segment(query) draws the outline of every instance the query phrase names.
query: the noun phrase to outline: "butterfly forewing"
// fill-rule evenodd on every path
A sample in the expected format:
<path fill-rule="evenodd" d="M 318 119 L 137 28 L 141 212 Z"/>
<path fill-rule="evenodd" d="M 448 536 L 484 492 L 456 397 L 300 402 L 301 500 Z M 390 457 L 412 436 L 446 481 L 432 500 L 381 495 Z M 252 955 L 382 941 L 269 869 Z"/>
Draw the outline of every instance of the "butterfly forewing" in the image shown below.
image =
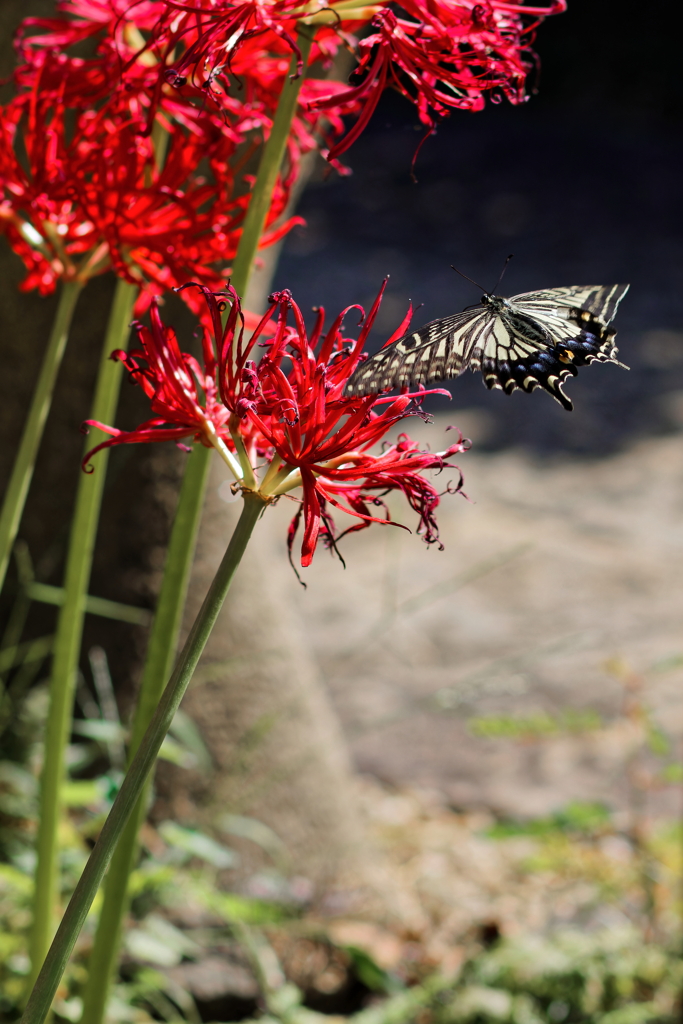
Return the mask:
<path fill-rule="evenodd" d="M 359 367 L 349 380 L 345 390 L 346 395 L 366 395 L 406 385 L 414 386 L 457 376 L 472 364 L 473 351 L 483 330 L 493 319 L 490 312 L 482 306 L 428 324 L 416 331 L 409 333 L 378 353 Z"/>
<path fill-rule="evenodd" d="M 528 392 L 537 387 L 544 388 L 569 411 L 573 405 L 561 388 L 568 376 L 575 376 L 579 366 L 595 361 L 616 363 L 617 350 L 613 340 L 616 331 L 608 327 L 629 285 L 596 285 L 550 289 L 517 295 L 507 300 L 485 296 L 482 304 L 450 317 L 434 321 L 396 341 L 359 366 L 348 382 L 345 393 L 349 395 L 366 395 L 401 387 L 411 388 L 458 376 L 466 369 L 481 370 L 487 387 L 501 389 L 509 394 L 518 388 Z"/>
<path fill-rule="evenodd" d="M 577 286 L 544 290 L 512 296 L 509 301 L 516 306 L 522 306 L 531 314 L 535 313 L 539 314 L 550 313 L 554 310 L 563 311 L 574 309 L 591 313 L 594 319 L 607 326 L 615 316 L 619 303 L 628 290 L 629 285 L 613 285 L 607 286 L 596 285 L 592 286 Z"/>

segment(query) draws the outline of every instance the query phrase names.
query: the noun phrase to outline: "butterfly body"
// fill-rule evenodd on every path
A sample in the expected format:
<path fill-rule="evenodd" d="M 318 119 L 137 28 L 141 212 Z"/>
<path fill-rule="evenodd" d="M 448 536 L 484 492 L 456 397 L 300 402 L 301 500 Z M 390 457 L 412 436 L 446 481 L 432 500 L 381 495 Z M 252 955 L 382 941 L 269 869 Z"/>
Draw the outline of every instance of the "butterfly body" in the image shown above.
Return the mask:
<path fill-rule="evenodd" d="M 526 293 L 509 298 L 485 293 L 480 304 L 453 316 L 434 321 L 388 345 L 357 368 L 346 386 L 346 395 L 365 395 L 401 387 L 412 388 L 460 375 L 466 369 L 481 370 L 485 385 L 511 394 L 516 388 L 528 392 L 539 386 L 547 391 L 568 411 L 574 407 L 562 389 L 562 383 L 582 366 L 594 361 L 619 363 L 614 338 L 616 331 L 609 326 L 629 285 L 577 286 Z"/>

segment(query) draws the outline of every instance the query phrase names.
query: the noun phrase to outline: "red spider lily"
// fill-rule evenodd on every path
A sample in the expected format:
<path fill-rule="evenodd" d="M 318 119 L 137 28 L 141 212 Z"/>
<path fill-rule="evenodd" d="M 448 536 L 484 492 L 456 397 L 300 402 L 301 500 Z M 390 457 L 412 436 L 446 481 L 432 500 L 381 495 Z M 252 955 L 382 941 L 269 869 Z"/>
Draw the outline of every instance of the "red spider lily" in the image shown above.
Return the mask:
<path fill-rule="evenodd" d="M 210 83 L 227 63 L 228 67 L 240 44 L 255 35 L 269 34 L 280 38 L 290 51 L 297 55 L 299 75 L 303 70 L 303 62 L 298 44 L 295 39 L 296 20 L 287 15 L 290 11 L 301 7 L 299 0 L 272 0 L 267 4 L 253 0 L 216 6 L 176 3 L 169 0 L 165 19 L 174 26 L 170 33 L 173 49 L 187 33 L 188 27 L 198 23 L 200 27 L 185 43 L 184 52 L 165 72 L 169 81 L 179 87 L 185 84 L 189 72 L 195 76 L 208 67 L 210 72 L 204 83 Z M 179 12 L 184 12 L 185 19 L 178 17 Z"/>
<path fill-rule="evenodd" d="M 267 503 L 301 486 L 301 506 L 290 526 L 288 541 L 290 551 L 302 516 L 305 524 L 300 564 L 310 565 L 319 538 L 334 548 L 338 539 L 329 508 L 343 510 L 358 521 L 347 533 L 369 526 L 371 522 L 390 523 L 389 515 L 372 514 L 371 507 L 383 506 L 382 495 L 393 490 L 401 491 L 420 518 L 418 529 L 427 543 L 439 542 L 435 516 L 440 494 L 422 474 L 427 469 L 453 468 L 447 459 L 468 446 L 460 439 L 441 453 L 422 452 L 406 435 L 377 455 L 371 451 L 402 419 L 419 413 L 421 401 L 431 391 L 388 397 L 345 397 L 345 383 L 363 356 L 363 347 L 378 312 L 384 287 L 366 318 L 360 306 L 346 308 L 324 335 L 324 310 L 319 310 L 313 330 L 308 334 L 301 312 L 287 290 L 271 296 L 269 309 L 250 338 L 246 340 L 239 301 L 233 291 L 227 296 L 232 306 L 224 327 L 220 318 L 224 302 L 200 284 L 209 315 L 204 328 L 204 369 L 182 354 L 155 312 L 151 332 L 140 332 L 144 347 L 127 359 L 127 366 L 152 399 L 157 417 L 128 432 L 93 423 L 112 436 L 87 455 L 85 463 L 101 448 L 126 443 L 194 438 L 218 448 L 243 489 L 257 491 Z M 344 316 L 355 307 L 363 315 L 363 326 L 356 341 L 347 340 L 342 333 Z M 263 341 L 271 316 L 278 312 L 273 340 Z M 410 312 L 390 340 L 405 332 L 409 323 Z M 258 365 L 252 358 L 257 345 L 266 349 Z M 267 464 L 260 478 L 257 464 L 265 458 Z M 291 311 L 295 325 L 287 324 Z"/>
<path fill-rule="evenodd" d="M 92 64 L 44 52 L 35 55 L 30 89 L 21 91 L 0 113 L 0 225 L 30 271 L 23 287 L 51 291 L 59 279 L 85 278 L 112 266 L 120 275 L 144 287 L 148 295 L 198 278 L 219 289 L 226 279 L 218 268 L 235 256 L 243 215 L 249 201 L 249 181 L 240 169 L 250 150 L 244 139 L 259 121 L 253 110 L 234 100 L 232 120 L 196 107 L 168 89 L 153 112 L 154 123 L 167 133 L 168 149 L 164 160 L 158 159 L 152 136 L 140 131 L 150 117 L 151 102 L 147 93 L 120 89 L 104 104 L 69 110 L 61 93 L 68 89 L 87 97 Z M 278 182 L 267 221 L 269 228 L 281 215 L 287 202 L 293 171 L 287 182 Z M 265 236 L 261 244 L 271 244 L 296 221 L 291 220 Z M 26 167 L 18 151 L 20 138 L 27 157 Z"/>
<path fill-rule="evenodd" d="M 5 110 L 0 127 L 0 189 L 4 184 L 5 200 L 0 207 L 0 222 L 30 272 L 23 287 L 52 291 L 58 278 L 84 277 L 111 266 L 121 275 L 146 286 L 147 295 L 198 278 L 218 290 L 226 279 L 210 267 L 231 261 L 236 251 L 251 180 L 239 172 L 268 133 L 290 61 L 278 36 L 272 36 L 280 52 L 270 52 L 258 37 L 245 40 L 236 63 L 241 95 L 220 95 L 220 110 L 207 103 L 207 92 L 188 84 L 181 94 L 160 77 L 165 52 L 158 42 L 145 43 L 140 27 L 148 34 L 167 10 L 165 3 L 126 4 L 121 0 L 71 0 L 62 4 L 63 18 L 25 19 L 17 46 L 24 63 L 14 75 L 20 93 Z M 294 119 L 288 142 L 288 161 L 274 193 L 261 246 L 272 244 L 300 220 L 292 218 L 273 231 L 274 222 L 283 214 L 303 154 L 344 129 L 338 111 L 326 115 L 324 132 L 319 114 L 302 109 Z M 58 51 L 91 36 L 97 39 L 96 55 L 86 61 Z M 158 168 L 151 139 L 158 128 L 172 137 L 163 169 Z M 25 145 L 30 155 L 28 174 L 16 152 L 22 117 L 27 120 Z M 302 100 L 311 100 L 320 93 L 320 79 L 304 83 Z M 212 175 L 207 180 L 197 173 L 197 166 L 208 163 Z M 65 118 L 76 115 L 75 132 L 65 132 Z M 191 21 L 197 35 L 194 15 L 180 14 L 180 22 Z"/>
<path fill-rule="evenodd" d="M 18 66 L 14 73 L 14 79 L 21 91 L 31 89 L 36 72 L 40 72 L 43 90 L 56 90 L 67 107 L 90 108 L 123 88 L 137 96 L 146 91 L 155 96 L 150 109 L 155 110 L 159 97 L 157 60 L 147 47 L 143 33 L 148 35 L 165 11 L 163 2 L 142 0 L 132 3 L 127 0 L 64 0 L 56 5 L 62 16 L 47 18 L 26 18 L 21 23 L 15 37 Z M 94 55 L 86 60 L 67 55 L 70 48 L 87 40 L 94 44 Z M 51 57 L 52 80 L 44 67 L 46 54 Z"/>
<path fill-rule="evenodd" d="M 360 84 L 328 98 L 320 97 L 310 103 L 311 109 L 324 111 L 351 102 L 363 102 L 361 116 L 342 141 L 331 148 L 330 157 L 335 158 L 347 150 L 363 131 L 374 111 L 384 88 L 390 85 L 416 104 L 421 121 L 432 129 L 436 116 L 445 116 L 451 109 L 478 110 L 484 106 L 484 95 L 488 92 L 497 100 L 503 93 L 513 104 L 526 100 L 525 81 L 535 62 L 530 46 L 534 30 L 544 16 L 562 12 L 567 0 L 553 0 L 547 8 L 527 7 L 490 0 L 481 3 L 467 0 L 405 0 L 401 5 L 415 20 L 408 20 L 387 9 L 380 11 L 373 20 L 377 32 L 358 43 L 361 59 L 356 74 L 364 76 Z M 525 25 L 522 15 L 533 15 L 534 23 Z"/>
<path fill-rule="evenodd" d="M 135 382 L 142 387 L 149 399 L 154 416 L 132 431 L 121 431 L 93 420 L 87 421 L 88 425 L 94 426 L 111 435 L 111 439 L 96 446 L 83 460 L 83 468 L 91 473 L 90 459 L 99 450 L 123 443 L 194 440 L 219 449 L 234 470 L 236 465 L 225 448 L 225 442 L 230 440 L 227 424 L 231 414 L 220 400 L 217 382 L 217 357 L 205 331 L 203 347 L 203 368 L 192 355 L 181 352 L 174 331 L 161 322 L 157 301 L 153 301 L 150 310 L 151 327 L 147 328 L 138 322 L 134 324 L 142 347 L 127 353 L 119 349 L 112 353 L 112 359 L 123 362 Z M 230 295 L 234 298 L 235 294 L 230 288 Z"/>
<path fill-rule="evenodd" d="M 118 83 L 139 93 L 145 87 L 158 98 L 165 81 L 171 83 L 203 108 L 213 99 L 216 108 L 232 114 L 231 96 L 237 91 L 243 103 L 254 104 L 257 111 L 273 113 L 289 70 L 290 34 L 296 34 L 297 19 L 287 16 L 287 10 L 295 7 L 300 0 L 275 0 L 274 4 L 251 0 L 220 7 L 175 10 L 164 0 L 130 4 L 122 0 L 63 0 L 59 7 L 64 17 L 47 19 L 28 18 L 21 24 L 16 43 L 22 66 L 14 78 L 29 79 L 37 57 L 43 51 L 64 53 L 69 47 L 90 37 L 97 41 L 97 57 L 89 61 L 89 88 L 86 96 L 77 77 L 72 87 L 64 86 L 62 69 L 59 81 L 68 104 L 92 104 L 93 99 L 106 94 Z M 317 27 L 310 63 L 321 61 L 328 67 L 342 40 L 337 32 L 325 25 Z M 235 19 L 246 26 L 236 33 L 230 30 Z M 315 119 L 308 113 L 306 117 L 310 131 Z"/>
<path fill-rule="evenodd" d="M 419 517 L 418 532 L 428 544 L 436 543 L 442 551 L 435 514 L 441 495 L 421 474 L 426 469 L 441 471 L 446 467 L 455 468 L 445 461 L 451 455 L 467 450 L 468 443 L 460 439 L 440 454 L 423 452 L 407 434 L 400 434 L 396 444 L 386 447 L 379 457 L 359 454 L 349 456 L 348 464 L 327 470 L 317 478 L 302 472 L 305 500 L 293 519 L 288 532 L 288 547 L 290 555 L 301 518 L 305 515 L 305 531 L 302 549 L 302 565 L 310 565 L 318 534 L 321 534 L 326 545 L 337 550 L 338 541 L 345 535 L 367 528 L 373 522 L 387 524 L 391 522 L 383 497 L 392 490 L 401 491 Z M 341 510 L 356 515 L 361 521 L 337 535 L 332 517 L 327 507 L 328 503 Z M 450 482 L 445 489 L 449 493 L 458 493 L 464 480 L 458 469 L 458 481 L 454 487 Z M 384 509 L 384 518 L 371 515 L 370 505 Z"/>
<path fill-rule="evenodd" d="M 362 104 L 362 115 L 344 140 L 331 148 L 329 156 L 332 160 L 346 150 L 365 128 L 385 86 L 390 85 L 417 103 L 421 120 L 431 128 L 435 118 L 455 109 L 481 110 L 486 92 L 496 101 L 504 94 L 514 104 L 525 100 L 525 82 L 537 59 L 530 49 L 535 29 L 545 16 L 563 11 L 567 0 L 551 0 L 547 6 L 527 6 L 496 0 L 405 0 L 399 5 L 408 17 L 398 16 L 386 0 L 362 8 L 349 2 L 323 4 L 312 13 L 313 4 L 290 0 L 162 0 L 166 10 L 152 27 L 147 45 L 163 67 L 166 79 L 181 88 L 189 81 L 222 102 L 228 80 L 251 74 L 246 52 L 287 56 L 300 55 L 296 40 L 297 20 L 302 18 L 316 32 L 312 60 L 329 60 L 342 38 L 351 43 L 348 33 L 375 14 L 377 32 L 359 43 L 361 85 L 307 99 L 308 112 L 323 111 L 337 118 Z M 335 15 L 337 25 L 313 25 L 323 17 Z M 225 79 L 217 93 L 213 85 Z M 156 14 L 161 4 L 152 5 Z M 342 22 L 347 32 L 339 32 Z"/>
<path fill-rule="evenodd" d="M 209 83 L 245 41 L 257 35 L 267 35 L 283 41 L 288 52 L 299 51 L 292 35 L 296 32 L 296 19 L 289 14 L 290 10 L 301 9 L 300 0 L 277 0 L 267 3 L 244 0 L 222 4 L 175 4 L 160 0 L 132 3 L 127 0 L 62 0 L 57 5 L 61 18 L 25 18 L 17 38 L 17 46 L 24 60 L 30 63 L 29 51 L 34 48 L 65 49 L 85 40 L 100 36 L 104 44 L 115 46 L 125 67 L 130 57 L 147 53 L 165 76 L 177 86 L 184 85 L 189 73 L 205 84 Z M 208 67 L 208 79 L 203 76 Z"/>
<path fill-rule="evenodd" d="M 303 58 L 296 38 L 299 21 L 303 16 L 319 14 L 319 8 L 329 9 L 320 22 L 309 29 L 315 36 L 310 57 L 311 64 L 321 59 L 329 64 L 342 40 L 334 27 L 344 23 L 348 30 L 372 17 L 377 6 L 363 6 L 362 0 L 352 3 L 310 5 L 306 0 L 221 0 L 195 3 L 178 0 L 164 0 L 166 12 L 155 25 L 149 43 L 163 64 L 165 78 L 178 87 L 184 86 L 189 79 L 208 91 L 224 75 L 240 76 L 234 62 L 244 48 L 255 42 L 259 48 L 272 53 L 294 54 L 297 59 L 297 74 L 303 73 Z"/>
<path fill-rule="evenodd" d="M 359 519 L 356 530 L 375 522 L 388 523 L 390 519 L 369 514 L 368 504 L 377 503 L 373 491 L 401 490 L 420 516 L 420 530 L 429 544 L 439 539 L 433 512 L 439 499 L 436 489 L 418 473 L 426 468 L 444 469 L 450 456 L 465 449 L 460 441 L 438 455 L 420 452 L 407 437 L 378 456 L 369 452 L 400 420 L 417 413 L 425 395 L 444 391 L 401 395 L 392 399 L 369 396 L 358 399 L 344 397 L 346 383 L 362 357 L 363 347 L 378 312 L 384 285 L 367 317 L 356 341 L 348 343 L 342 334 L 343 317 L 352 307 L 341 313 L 323 338 L 324 312 L 321 308 L 309 338 L 301 312 L 288 291 L 272 295 L 269 315 L 279 308 L 278 329 L 258 367 L 258 397 L 255 381 L 250 382 L 255 400 L 242 402 L 243 415 L 256 424 L 275 452 L 267 491 L 277 496 L 301 484 L 303 492 L 303 507 L 293 520 L 288 539 L 290 550 L 302 513 L 304 520 L 301 566 L 310 565 L 321 530 L 328 543 L 335 546 L 334 525 L 325 507 L 329 504 Z M 258 328 L 244 352 L 237 351 L 233 366 L 225 366 L 224 400 L 233 401 L 238 375 L 245 380 L 245 359 L 259 334 Z M 409 314 L 389 341 L 406 332 L 410 318 Z M 294 315 L 295 327 L 286 325 L 290 309 Z M 292 366 L 286 373 L 282 363 Z"/>

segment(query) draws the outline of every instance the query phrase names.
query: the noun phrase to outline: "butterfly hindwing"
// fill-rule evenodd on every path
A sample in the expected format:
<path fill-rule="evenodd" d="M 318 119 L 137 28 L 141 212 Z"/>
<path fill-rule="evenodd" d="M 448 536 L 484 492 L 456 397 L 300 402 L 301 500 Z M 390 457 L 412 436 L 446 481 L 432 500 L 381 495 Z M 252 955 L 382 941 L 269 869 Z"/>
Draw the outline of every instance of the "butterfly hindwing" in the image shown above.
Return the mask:
<path fill-rule="evenodd" d="M 579 367 L 595 361 L 619 363 L 616 357 L 618 352 L 613 340 L 616 332 L 609 325 L 615 315 L 619 303 L 628 290 L 628 285 L 598 285 L 551 289 L 511 297 L 508 302 L 514 312 L 508 319 L 514 323 L 517 316 L 530 320 L 547 332 L 549 345 L 541 346 L 533 361 L 523 355 L 517 346 L 511 346 L 509 374 L 515 380 L 514 384 L 500 380 L 500 365 L 489 370 L 499 378 L 499 385 L 510 394 L 516 386 L 528 391 L 539 385 L 546 390 L 566 409 L 571 411 L 573 405 L 562 389 L 563 382 L 570 376 L 576 376 Z M 496 383 L 485 378 L 485 384 L 496 387 Z"/>
<path fill-rule="evenodd" d="M 486 386 L 510 394 L 518 388 L 527 392 L 542 387 L 569 411 L 574 407 L 561 388 L 567 377 L 576 375 L 580 366 L 596 361 L 618 363 L 614 328 L 608 327 L 629 285 L 561 287 L 522 294 L 506 299 L 485 295 L 482 304 L 450 317 L 432 322 L 392 343 L 360 366 L 350 378 L 345 391 L 346 395 L 366 395 L 399 387 L 411 388 L 458 376 L 466 369 L 481 370 Z"/>

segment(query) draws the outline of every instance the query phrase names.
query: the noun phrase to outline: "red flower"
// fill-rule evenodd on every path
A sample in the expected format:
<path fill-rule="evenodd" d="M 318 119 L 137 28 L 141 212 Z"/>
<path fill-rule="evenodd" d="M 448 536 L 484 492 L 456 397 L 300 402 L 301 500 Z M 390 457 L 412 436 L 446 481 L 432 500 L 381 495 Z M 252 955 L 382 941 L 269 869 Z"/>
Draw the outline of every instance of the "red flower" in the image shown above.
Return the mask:
<path fill-rule="evenodd" d="M 465 449 L 460 441 L 438 455 L 422 452 L 406 437 L 377 457 L 370 451 L 399 421 L 418 412 L 426 391 L 388 399 L 370 395 L 359 400 L 343 396 L 345 384 L 361 359 L 363 347 L 380 306 L 384 285 L 355 342 L 348 342 L 341 334 L 345 309 L 323 338 L 324 312 L 321 308 L 309 338 L 301 313 L 288 291 L 272 295 L 270 313 L 279 308 L 278 329 L 257 370 L 261 398 L 244 409 L 244 416 L 256 424 L 275 450 L 266 493 L 281 495 L 300 485 L 303 491 L 302 511 L 295 516 L 289 536 L 290 549 L 301 514 L 305 520 L 301 565 L 310 565 L 321 530 L 330 545 L 335 545 L 334 526 L 326 506 L 330 505 L 362 520 L 354 529 L 363 528 L 373 522 L 389 523 L 389 518 L 371 515 L 367 505 L 377 503 L 374 493 L 401 489 L 420 516 L 420 530 L 429 544 L 439 539 L 433 514 L 439 494 L 419 473 L 428 468 L 444 469 L 448 456 Z M 391 340 L 405 332 L 410 318 L 410 312 Z M 287 327 L 288 311 L 294 313 L 295 327 Z M 282 365 L 292 363 L 288 374 Z"/>
<path fill-rule="evenodd" d="M 169 40 L 190 47 L 204 37 L 201 19 L 190 13 L 175 12 L 165 41 L 158 33 L 170 8 L 163 2 L 126 3 L 122 0 L 64 0 L 61 18 L 24 20 L 16 45 L 23 62 L 14 75 L 19 94 L 0 113 L 0 226 L 30 271 L 23 287 L 51 291 L 59 279 L 82 279 L 112 267 L 120 275 L 143 286 L 144 295 L 137 307 L 140 313 L 152 294 L 199 279 L 215 290 L 224 286 L 228 266 L 236 252 L 253 179 L 245 172 L 269 128 L 289 66 L 288 46 L 277 33 L 248 33 L 235 55 L 234 67 L 241 89 L 219 93 L 220 104 L 209 102 L 215 93 L 190 83 L 180 92 L 168 84 L 162 72 L 172 52 Z M 288 160 L 275 188 L 261 246 L 276 242 L 299 218 L 280 223 L 304 153 L 344 128 L 337 111 L 323 116 L 301 109 L 294 119 L 288 142 Z M 85 60 L 63 52 L 89 38 L 95 42 L 95 55 Z M 321 81 L 305 81 L 301 99 L 309 100 L 320 94 Z M 163 135 L 168 141 L 165 158 L 158 159 L 154 140 Z M 28 169 L 19 155 L 23 143 L 28 155 Z"/>
<path fill-rule="evenodd" d="M 548 8 L 528 7 L 491 0 L 480 3 L 469 0 L 404 0 L 401 5 L 414 20 L 399 17 L 389 8 L 380 11 L 373 22 L 378 31 L 359 42 L 360 63 L 355 73 L 364 77 L 360 84 L 326 98 L 319 97 L 308 105 L 313 110 L 334 110 L 344 103 L 363 102 L 362 114 L 342 141 L 331 148 L 330 157 L 335 158 L 347 150 L 367 125 L 385 87 L 390 85 L 416 104 L 422 121 L 431 128 L 437 116 L 444 116 L 452 109 L 481 110 L 486 91 L 496 100 L 503 94 L 514 104 L 525 101 L 525 80 L 536 61 L 530 48 L 534 30 L 545 15 L 559 13 L 565 9 L 567 0 L 553 0 Z M 524 24 L 523 15 L 534 16 L 533 24 Z"/>
<path fill-rule="evenodd" d="M 82 76 L 65 83 L 65 69 L 61 69 L 57 82 L 68 105 L 88 104 L 123 87 L 138 94 L 146 89 L 153 98 L 152 108 L 163 93 L 169 94 L 168 83 L 181 90 L 185 100 L 234 117 L 235 95 L 254 113 L 256 127 L 268 129 L 289 69 L 291 52 L 299 52 L 295 39 L 298 20 L 287 12 L 301 6 L 298 0 L 277 0 L 268 4 L 253 0 L 206 8 L 180 4 L 177 8 L 165 0 L 131 4 L 121 0 L 63 0 L 58 6 L 65 16 L 51 19 L 28 18 L 23 22 L 17 37 L 17 49 L 23 64 L 14 77 L 26 88 L 41 52 L 61 52 L 89 37 L 96 42 L 96 57 L 75 64 L 88 66 L 88 90 L 82 89 Z M 335 27 L 318 26 L 309 63 L 329 66 L 342 41 Z M 320 129 L 319 116 L 302 109 L 293 127 L 297 147 L 303 151 L 318 146 L 312 135 Z M 310 98 L 318 93 L 313 80 L 303 85 Z M 329 15 L 336 27 L 340 18 Z"/>
<path fill-rule="evenodd" d="M 167 1 L 167 11 L 156 30 L 157 39 L 163 38 L 166 52 L 172 52 L 182 41 L 184 53 L 165 69 L 166 78 L 179 88 L 185 84 L 188 74 L 194 77 L 199 75 L 205 85 L 209 85 L 225 66 L 231 71 L 231 61 L 242 44 L 253 37 L 267 34 L 283 41 L 289 51 L 297 55 L 299 75 L 304 69 L 300 50 L 295 39 L 296 21 L 289 12 L 301 7 L 300 0 L 271 0 L 267 3 L 250 0 L 218 6 Z M 208 68 L 208 77 L 204 78 L 204 70 Z"/>
<path fill-rule="evenodd" d="M 83 460 L 83 469 L 91 473 L 90 460 L 97 451 L 116 445 L 130 443 L 193 440 L 218 449 L 234 472 L 239 472 L 239 467 L 226 447 L 229 438 L 228 423 L 231 413 L 220 401 L 217 383 L 217 357 L 208 335 L 204 331 L 203 368 L 192 355 L 181 352 L 174 331 L 162 323 L 156 299 L 150 307 L 151 329 L 139 323 L 134 324 L 142 348 L 127 353 L 121 350 L 113 352 L 111 358 L 123 362 L 135 382 L 141 386 L 148 397 L 155 416 L 131 431 L 122 431 L 93 420 L 85 421 L 112 436 L 111 440 L 103 442 L 90 451 Z M 235 293 L 229 288 L 229 297 L 236 299 Z"/>
<path fill-rule="evenodd" d="M 194 437 L 219 449 L 242 489 L 257 491 L 267 503 L 302 487 L 301 505 L 290 527 L 288 542 L 290 550 L 302 516 L 305 524 L 300 564 L 310 565 L 319 538 L 334 548 L 338 539 L 329 509 L 340 509 L 359 521 L 346 533 L 369 526 L 371 522 L 390 523 L 388 513 L 373 514 L 386 491 L 401 490 L 419 517 L 418 531 L 428 543 L 439 542 L 435 514 L 440 492 L 422 475 L 425 470 L 451 468 L 448 458 L 468 446 L 460 439 L 441 453 L 422 452 L 405 434 L 378 455 L 372 450 L 402 419 L 419 413 L 425 391 L 393 397 L 345 397 L 345 384 L 363 356 L 363 347 L 379 309 L 383 288 L 367 318 L 358 306 L 343 311 L 324 335 L 324 312 L 321 308 L 310 336 L 298 308 L 287 291 L 271 295 L 270 307 L 251 337 L 246 341 L 238 299 L 230 292 L 231 311 L 224 327 L 221 320 L 222 301 L 201 285 L 211 320 L 204 323 L 204 373 L 168 339 L 156 312 L 151 334 L 143 336 L 144 351 L 134 353 L 127 365 L 145 387 L 159 416 L 129 433 L 95 424 L 112 435 L 100 448 L 118 444 Z M 347 340 L 342 332 L 345 314 L 356 307 L 362 314 L 364 324 L 356 341 Z M 272 341 L 262 341 L 271 317 L 277 311 L 277 326 Z M 390 340 L 407 330 L 410 311 Z M 266 349 L 258 365 L 252 358 L 257 345 Z M 207 397 L 202 402 L 195 381 Z M 295 324 L 287 323 L 291 311 Z M 146 369 L 139 364 L 144 354 Z M 265 458 L 265 471 L 258 469 Z"/>
<path fill-rule="evenodd" d="M 208 90 L 223 76 L 241 77 L 234 63 L 239 56 L 244 64 L 243 50 L 254 44 L 265 53 L 296 55 L 299 75 L 303 72 L 303 61 L 296 37 L 299 19 L 314 14 L 314 24 L 307 20 L 315 34 L 310 63 L 323 59 L 328 65 L 342 41 L 336 28 L 344 21 L 346 29 L 367 22 L 377 5 L 363 6 L 362 0 L 352 5 L 320 3 L 323 16 L 305 0 L 236 0 L 185 2 L 181 0 L 164 0 L 167 11 L 155 25 L 149 44 L 164 63 L 164 76 L 180 89 L 189 79 Z"/>
<path fill-rule="evenodd" d="M 24 67 L 22 79 L 31 83 L 3 108 L 0 117 L 0 225 L 30 271 L 23 287 L 51 291 L 59 279 L 85 278 L 113 266 L 119 275 L 143 286 L 148 296 L 197 278 L 218 289 L 225 283 L 225 268 L 236 252 L 251 181 L 241 168 L 253 149 L 244 139 L 264 119 L 248 105 L 231 100 L 231 118 L 202 109 L 166 86 L 155 105 L 145 86 L 138 91 L 121 88 L 102 103 L 85 105 L 83 98 L 99 88 L 101 68 L 94 63 L 37 50 L 29 73 Z M 271 228 L 284 211 L 295 172 L 294 166 L 288 180 L 277 183 L 266 225 Z M 144 130 L 150 120 L 169 141 L 163 159 L 155 149 L 155 133 Z M 272 244 L 297 221 L 291 219 L 265 235 L 261 245 Z M 79 98 L 76 108 L 68 108 L 64 98 L 66 91 Z M 27 155 L 27 167 L 20 157 L 20 138 Z"/>

